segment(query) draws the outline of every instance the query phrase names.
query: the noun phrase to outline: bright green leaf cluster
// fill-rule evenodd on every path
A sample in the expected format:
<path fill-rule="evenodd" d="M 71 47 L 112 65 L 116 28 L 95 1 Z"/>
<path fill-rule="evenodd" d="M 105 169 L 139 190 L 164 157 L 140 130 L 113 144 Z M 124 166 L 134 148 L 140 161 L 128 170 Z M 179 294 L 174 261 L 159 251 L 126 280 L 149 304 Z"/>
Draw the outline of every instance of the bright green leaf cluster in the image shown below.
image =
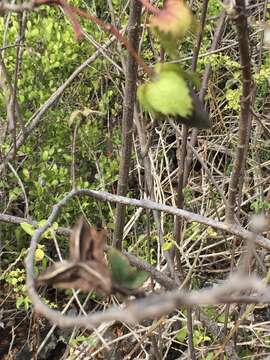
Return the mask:
<path fill-rule="evenodd" d="M 30 299 L 26 293 L 26 287 L 25 282 L 26 280 L 25 269 L 15 268 L 15 269 L 8 272 L 2 278 L 1 276 L 1 281 L 2 279 L 11 286 L 12 292 L 14 292 L 16 297 L 16 308 L 18 308 L 22 305 L 23 305 L 26 311 L 29 307 L 30 302 L 31 303 Z"/>
<path fill-rule="evenodd" d="M 238 112 L 240 111 L 240 105 L 241 89 L 228 89 L 226 92 L 226 98 L 228 102 L 228 103 L 225 108 L 226 109 L 230 110 L 232 109 Z"/>

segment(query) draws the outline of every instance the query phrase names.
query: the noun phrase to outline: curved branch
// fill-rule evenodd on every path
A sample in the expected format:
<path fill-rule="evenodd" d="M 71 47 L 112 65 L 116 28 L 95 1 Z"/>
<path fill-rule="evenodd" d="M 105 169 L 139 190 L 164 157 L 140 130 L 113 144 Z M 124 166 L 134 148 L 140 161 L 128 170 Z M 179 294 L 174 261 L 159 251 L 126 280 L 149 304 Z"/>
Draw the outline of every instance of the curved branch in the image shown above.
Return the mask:
<path fill-rule="evenodd" d="M 34 257 L 38 241 L 41 236 L 52 224 L 63 206 L 75 196 L 79 196 L 86 195 L 101 200 L 107 200 L 113 202 L 119 202 L 128 205 L 132 205 L 166 212 L 177 216 L 181 216 L 190 221 L 197 221 L 201 223 L 223 229 L 248 239 L 252 240 L 256 235 L 236 225 L 229 224 L 224 224 L 184 210 L 156 203 L 149 200 L 137 200 L 115 195 L 105 192 L 101 192 L 93 190 L 82 189 L 77 191 L 73 190 L 67 195 L 55 206 L 45 225 L 37 230 L 32 237 L 28 254 L 25 261 L 26 267 L 27 278 L 26 282 L 28 293 L 37 312 L 44 315 L 55 324 L 66 327 L 75 326 L 80 326 L 90 328 L 106 321 L 117 320 L 132 323 L 148 318 L 154 318 L 168 313 L 181 305 L 187 306 L 207 304 L 227 303 L 246 302 L 244 303 L 266 302 L 270 300 L 270 290 L 268 289 L 253 296 L 238 296 L 233 293 L 250 289 L 262 290 L 262 282 L 256 278 L 246 277 L 236 275 L 228 279 L 222 286 L 204 290 L 187 293 L 184 291 L 175 290 L 162 294 L 149 295 L 146 299 L 133 301 L 125 309 L 119 308 L 112 308 L 104 312 L 100 312 L 84 317 L 69 317 L 64 316 L 59 312 L 51 310 L 48 306 L 43 303 L 35 289 L 34 278 Z M 257 243 L 264 244 L 270 243 L 270 241 L 258 235 L 255 240 Z"/>

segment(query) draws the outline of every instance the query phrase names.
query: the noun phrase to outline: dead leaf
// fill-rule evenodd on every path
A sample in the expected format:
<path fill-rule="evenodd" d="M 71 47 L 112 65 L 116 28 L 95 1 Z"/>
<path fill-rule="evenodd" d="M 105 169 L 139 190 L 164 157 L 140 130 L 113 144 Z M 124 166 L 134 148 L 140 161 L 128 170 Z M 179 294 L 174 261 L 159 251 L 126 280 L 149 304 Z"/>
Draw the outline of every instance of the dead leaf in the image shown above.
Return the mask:
<path fill-rule="evenodd" d="M 84 221 L 80 219 L 73 228 L 70 238 L 70 258 L 61 262 L 56 263 L 47 269 L 44 273 L 39 275 L 36 280 L 36 286 L 47 284 L 57 288 L 69 289 L 67 288 L 80 289 L 86 292 L 95 289 L 100 292 L 107 293 L 111 293 L 111 276 L 106 264 L 104 253 L 105 240 L 107 236 L 106 230 L 97 231 L 95 227 L 90 226 Z"/>

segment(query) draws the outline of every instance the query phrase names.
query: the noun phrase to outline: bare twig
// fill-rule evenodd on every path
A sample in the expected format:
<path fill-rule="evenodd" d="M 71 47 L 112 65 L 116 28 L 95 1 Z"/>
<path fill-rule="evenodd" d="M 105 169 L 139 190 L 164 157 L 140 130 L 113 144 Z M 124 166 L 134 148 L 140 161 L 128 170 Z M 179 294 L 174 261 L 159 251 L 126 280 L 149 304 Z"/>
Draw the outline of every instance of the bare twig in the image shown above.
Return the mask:
<path fill-rule="evenodd" d="M 6 68 L 2 55 L 0 53 L 0 87 L 2 90 L 4 98 L 6 109 L 8 124 L 8 128 L 11 134 L 13 141 L 14 151 L 12 155 L 13 158 L 16 153 L 16 120 L 15 116 L 14 107 L 13 105 L 15 100 L 14 96 L 14 92 L 9 75 Z"/>
<path fill-rule="evenodd" d="M 72 189 L 75 190 L 76 190 L 76 155 L 75 157 L 76 151 L 76 147 L 77 133 L 79 124 L 76 122 L 74 126 L 73 128 L 72 126 L 72 137 L 71 156 L 72 160 L 71 167 L 71 173 Z"/>
<path fill-rule="evenodd" d="M 170 121 L 171 126 L 173 126 L 176 131 L 177 131 L 177 136 L 182 137 L 182 141 L 181 148 L 180 147 L 176 150 L 178 150 L 178 178 L 177 195 L 176 204 L 178 208 L 183 208 L 184 204 L 184 196 L 183 192 L 184 182 L 184 169 L 186 154 L 187 138 L 188 132 L 188 128 L 186 125 L 182 125 L 182 135 L 178 128 L 174 123 L 173 121 Z M 174 230 L 174 234 L 176 243 L 180 245 L 182 236 L 182 219 L 178 217 L 176 217 L 175 221 Z M 178 267 L 180 268 L 179 264 L 180 266 L 181 260 L 180 262 L 177 256 L 178 262 Z"/>
<path fill-rule="evenodd" d="M 184 198 L 183 189 L 185 185 L 184 181 L 184 177 L 185 163 L 187 152 L 187 144 L 188 128 L 184 123 L 182 126 L 182 137 L 181 150 L 178 144 L 179 149 L 178 172 L 178 182 L 177 197 L 176 204 L 178 208 L 184 208 Z M 205 24 L 208 5 L 208 0 L 203 0 L 202 13 L 200 20 L 200 30 L 198 35 L 196 44 L 194 50 L 192 61 L 192 71 L 195 72 L 196 71 L 198 56 L 200 51 L 204 30 Z M 193 340 L 193 329 L 192 308 L 188 306 L 187 311 L 187 319 L 188 341 L 188 345 L 189 355 L 192 360 L 196 360 L 195 350 Z M 174 227 L 174 235 L 176 243 L 180 245 L 181 244 L 183 223 L 183 219 L 176 216 Z M 177 250 L 176 255 L 179 270 L 182 272 L 180 255 Z M 180 132 L 177 127 L 177 132 L 179 135 Z M 177 142 L 179 145 L 179 140 Z"/>
<path fill-rule="evenodd" d="M 9 12 L 21 13 L 25 11 L 29 11 L 33 10 L 34 6 L 34 2 L 32 1 L 26 1 L 20 4 L 16 4 L 5 1 L 1 1 L 0 4 L 0 14 L 3 14 Z"/>
<path fill-rule="evenodd" d="M 219 19 L 214 35 L 211 50 L 216 50 L 220 41 L 223 31 L 226 18 L 226 13 L 222 12 Z M 199 96 L 200 100 L 204 101 L 203 100 L 207 91 L 208 83 L 209 79 L 211 75 L 211 64 L 207 64 L 205 68 L 205 69 Z M 184 186 L 187 184 L 188 178 L 190 171 L 191 166 L 193 157 L 191 149 L 187 149 L 187 155 L 185 164 L 184 179 Z M 192 136 L 190 142 L 193 147 L 196 145 L 198 133 L 198 129 L 194 128 L 192 132 Z"/>
<path fill-rule="evenodd" d="M 25 37 L 26 14 L 26 12 L 21 13 L 23 14 L 17 14 L 19 25 L 19 31 L 17 43 L 16 54 L 16 61 L 14 75 L 13 93 L 12 96 L 12 111 L 14 115 L 16 113 L 22 133 L 25 134 L 25 127 L 21 112 L 18 105 L 17 96 L 18 77 L 20 72 L 22 56 L 23 54 L 23 45 Z M 16 146 L 16 142 L 15 141 L 14 146 L 15 147 Z"/>
<path fill-rule="evenodd" d="M 242 70 L 243 86 L 241 102 L 241 109 L 239 122 L 238 143 L 229 184 L 228 199 L 228 203 L 226 209 L 226 220 L 231 223 L 235 221 L 235 208 L 237 199 L 237 195 L 241 194 L 241 187 L 243 183 L 241 180 L 244 176 L 246 160 L 250 135 L 251 125 L 250 107 L 252 91 L 252 81 L 251 66 L 249 48 L 249 41 L 247 17 L 246 16 L 245 0 L 236 0 L 235 15 L 235 20 L 239 43 L 239 51 Z"/>
<path fill-rule="evenodd" d="M 149 194 L 151 200 L 155 202 L 154 180 L 152 172 L 152 168 L 149 148 L 150 142 L 147 141 L 147 132 L 146 127 L 142 119 L 142 122 L 136 109 L 135 116 L 135 122 L 140 144 L 141 151 L 141 155 L 143 158 L 143 162 L 145 174 L 145 180 L 147 188 L 148 196 Z M 155 208 L 153 212 L 154 220 L 156 225 L 158 236 L 159 245 L 162 245 L 164 242 L 163 232 L 161 226 L 160 215 Z M 167 261 L 170 273 L 174 278 L 174 267 L 173 260 L 169 251 L 164 251 L 164 255 Z M 151 134 L 149 137 L 151 138 Z"/>
<path fill-rule="evenodd" d="M 133 122 L 134 107 L 136 96 L 136 86 L 138 65 L 131 54 L 129 52 L 126 67 L 126 76 L 122 122 L 122 144 L 120 166 L 119 176 L 117 190 L 117 195 L 126 195 L 128 188 L 128 182 L 130 165 L 132 148 Z M 129 34 L 128 39 L 129 43 L 132 45 L 133 49 L 138 50 L 139 42 L 141 8 L 141 4 L 136 0 L 131 0 L 130 7 L 130 13 L 128 29 Z M 122 245 L 123 232 L 125 220 L 125 206 L 118 202 L 116 209 L 116 213 L 115 218 L 116 218 L 114 234 L 113 235 L 113 244 L 116 248 L 121 249 Z"/>
<path fill-rule="evenodd" d="M 29 206 L 28 199 L 24 185 L 22 181 L 14 167 L 9 163 L 8 164 L 8 165 L 11 170 L 18 181 L 19 184 L 22 190 L 23 195 L 25 200 L 25 207 L 24 216 L 28 217 L 29 213 Z"/>
<path fill-rule="evenodd" d="M 222 190 L 218 184 L 215 180 L 211 173 L 211 172 L 203 160 L 195 149 L 188 140 L 187 142 L 187 146 L 192 152 L 195 157 L 200 163 L 204 169 L 207 174 L 207 175 L 212 183 L 216 188 L 223 201 L 224 205 L 228 204 L 227 203 L 227 200 L 225 196 L 224 195 Z M 171 120 L 170 119 L 170 124 L 175 130 L 179 136 L 181 135 L 180 131 L 176 124 Z"/>
<path fill-rule="evenodd" d="M 125 205 L 135 206 L 153 210 L 161 211 L 169 214 L 182 217 L 190 222 L 197 222 L 217 229 L 222 230 L 246 240 L 253 239 L 258 246 L 268 249 L 270 249 L 270 240 L 258 234 L 254 239 L 254 235 L 252 232 L 245 229 L 241 226 L 236 224 L 232 224 L 215 220 L 204 216 L 193 213 L 189 211 L 158 203 L 147 199 L 139 200 L 116 195 L 107 192 L 85 189 L 79 189 L 81 190 L 72 191 L 65 196 L 58 204 L 53 207 L 53 219 L 56 217 L 61 208 L 67 204 L 69 200 L 76 196 L 86 196 L 95 198 L 102 201 L 107 201 L 115 203 L 119 202 Z"/>
<path fill-rule="evenodd" d="M 204 0 L 203 2 L 202 9 L 202 13 L 200 19 L 200 30 L 197 37 L 197 41 L 195 46 L 193 50 L 192 65 L 192 71 L 196 71 L 198 58 L 200 50 L 203 37 L 206 19 L 208 4 L 209 0 Z"/>

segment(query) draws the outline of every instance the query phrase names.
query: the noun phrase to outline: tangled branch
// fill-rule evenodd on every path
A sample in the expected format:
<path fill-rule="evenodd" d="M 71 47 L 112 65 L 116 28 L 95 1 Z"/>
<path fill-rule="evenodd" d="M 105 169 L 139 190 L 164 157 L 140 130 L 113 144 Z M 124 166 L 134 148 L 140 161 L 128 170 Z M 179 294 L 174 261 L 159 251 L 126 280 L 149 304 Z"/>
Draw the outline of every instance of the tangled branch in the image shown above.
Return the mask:
<path fill-rule="evenodd" d="M 257 278 L 244 276 L 240 274 L 233 275 L 222 285 L 209 289 L 205 289 L 188 293 L 181 290 L 173 290 L 163 294 L 157 294 L 151 295 L 144 299 L 131 302 L 127 305 L 125 309 L 119 308 L 112 308 L 103 312 L 99 312 L 83 317 L 72 317 L 64 316 L 59 312 L 52 310 L 43 303 L 35 289 L 34 280 L 34 256 L 38 241 L 41 236 L 53 223 L 62 207 L 75 196 L 82 196 L 84 195 L 105 201 L 116 202 L 165 212 L 174 215 L 183 217 L 189 221 L 195 221 L 210 226 L 227 231 L 248 240 L 255 238 L 256 243 L 262 246 L 269 248 L 269 240 L 261 236 L 256 236 L 251 232 L 244 229 L 240 226 L 228 224 L 224 223 L 195 214 L 188 211 L 157 203 L 149 200 L 138 200 L 110 194 L 111 193 L 85 189 L 77 190 L 73 190 L 54 206 L 46 224 L 35 232 L 32 238 L 28 254 L 26 260 L 27 282 L 27 287 L 29 295 L 37 312 L 45 316 L 55 324 L 63 327 L 78 326 L 91 328 L 101 323 L 113 320 L 117 320 L 132 323 L 140 321 L 147 318 L 153 318 L 170 313 L 179 306 L 185 306 L 228 303 L 260 303 L 270 301 L 270 289 L 263 286 L 262 281 Z M 252 295 L 239 295 L 239 292 L 254 289 Z"/>

